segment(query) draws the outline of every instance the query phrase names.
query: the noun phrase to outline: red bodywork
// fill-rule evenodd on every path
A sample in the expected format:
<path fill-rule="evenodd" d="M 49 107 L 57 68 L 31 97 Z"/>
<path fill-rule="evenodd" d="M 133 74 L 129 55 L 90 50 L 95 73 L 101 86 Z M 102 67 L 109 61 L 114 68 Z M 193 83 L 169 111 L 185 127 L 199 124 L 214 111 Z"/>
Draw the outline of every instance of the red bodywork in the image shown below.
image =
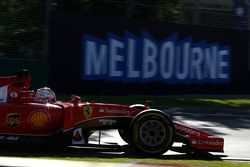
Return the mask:
<path fill-rule="evenodd" d="M 194 151 L 201 151 L 220 152 L 224 152 L 224 139 L 210 134 L 200 130 L 183 125 L 178 123 L 174 122 L 175 130 L 176 130 L 176 134 L 184 138 L 187 142 L 190 148 Z"/>
<path fill-rule="evenodd" d="M 26 138 L 33 137 L 41 140 L 52 137 L 53 140 L 63 140 L 68 134 L 71 138 L 68 141 L 72 141 L 72 131 L 77 128 L 81 128 L 89 130 L 98 129 L 108 129 L 117 128 L 128 125 L 142 110 L 123 105 L 109 104 L 90 102 L 81 102 L 77 96 L 73 96 L 70 102 L 63 102 L 59 101 L 53 102 L 44 101 L 36 98 L 35 91 L 29 90 L 30 86 L 30 76 L 14 76 L 12 77 L 0 77 L 0 87 L 7 86 L 7 101 L 4 103 L 0 103 L 0 142 L 26 142 Z M 224 139 L 216 137 L 203 131 L 188 127 L 175 122 L 173 122 L 176 134 L 176 141 L 180 141 L 189 145 L 189 149 L 193 150 L 223 152 Z M 54 138 L 51 136 L 59 136 L 58 138 Z M 149 107 L 145 106 L 145 110 Z"/>

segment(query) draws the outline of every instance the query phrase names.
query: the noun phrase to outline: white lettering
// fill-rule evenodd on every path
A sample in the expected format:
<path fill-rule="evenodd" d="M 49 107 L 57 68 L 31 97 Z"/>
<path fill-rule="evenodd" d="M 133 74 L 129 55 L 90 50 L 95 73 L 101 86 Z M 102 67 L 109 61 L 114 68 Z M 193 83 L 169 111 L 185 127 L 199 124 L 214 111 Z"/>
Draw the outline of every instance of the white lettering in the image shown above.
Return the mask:
<path fill-rule="evenodd" d="M 189 68 L 188 70 L 189 65 L 190 49 L 190 43 L 184 43 L 183 51 L 183 55 L 182 59 L 184 60 L 181 60 L 181 47 L 177 47 L 176 52 L 176 78 L 182 80 L 187 78 L 188 76 Z"/>
<path fill-rule="evenodd" d="M 123 43 L 119 41 L 114 39 L 110 39 L 110 62 L 109 66 L 110 68 L 109 72 L 109 76 L 114 77 L 119 77 L 123 76 L 123 71 L 117 69 L 118 63 L 118 62 L 122 62 L 124 58 L 123 57 L 119 52 L 119 49 L 123 49 L 124 47 L 124 43 Z"/>
<path fill-rule="evenodd" d="M 201 74 L 202 68 L 202 67 L 203 53 L 202 49 L 199 47 L 194 47 L 196 48 L 192 48 L 191 53 L 191 74 L 190 74 L 192 79 L 199 79 L 199 80 L 203 79 L 202 76 L 202 72 Z"/>
<path fill-rule="evenodd" d="M 204 76 L 205 78 L 214 79 L 216 78 L 217 64 L 217 52 L 218 48 L 215 46 L 211 48 L 205 48 L 204 66 Z"/>
<path fill-rule="evenodd" d="M 100 119 L 99 122 L 101 125 L 106 126 L 111 126 L 115 124 L 116 124 L 116 120 L 104 119 Z"/>
<path fill-rule="evenodd" d="M 223 73 L 223 69 L 228 67 L 229 66 L 228 62 L 223 60 L 224 56 L 228 56 L 229 55 L 229 51 L 227 50 L 220 50 L 218 55 L 219 59 L 218 70 L 218 77 L 222 79 L 226 79 L 228 78 L 228 74 L 227 73 Z"/>
<path fill-rule="evenodd" d="M 180 132 L 184 133 L 182 132 L 189 134 L 195 135 L 196 136 L 200 136 L 201 135 L 200 132 L 195 130 L 181 125 L 175 124 L 176 131 L 177 129 L 179 133 Z"/>
<path fill-rule="evenodd" d="M 174 43 L 170 41 L 163 43 L 162 48 L 161 46 L 160 57 L 160 70 L 161 74 L 164 79 L 168 79 L 172 77 L 174 68 L 174 55 L 175 51 Z"/>
<path fill-rule="evenodd" d="M 143 79 L 147 79 L 151 78 L 155 76 L 157 72 L 157 64 L 156 60 L 157 56 L 157 48 L 155 44 L 151 41 L 150 40 L 145 38 L 143 41 L 143 50 L 142 57 L 143 55 L 142 73 L 142 77 Z"/>
<path fill-rule="evenodd" d="M 127 56 L 127 77 L 130 78 L 138 78 L 140 75 L 140 71 L 135 70 L 135 64 L 134 60 L 137 55 L 135 55 L 136 49 L 136 43 L 134 39 L 128 39 L 128 44 L 127 51 L 128 55 Z"/>
<path fill-rule="evenodd" d="M 95 42 L 91 41 L 86 41 L 85 46 L 85 66 L 84 64 L 85 70 L 85 75 L 95 75 L 106 74 L 107 70 L 106 71 L 107 63 L 107 46 L 105 45 L 100 45 L 100 46 L 97 50 L 97 45 Z"/>
<path fill-rule="evenodd" d="M 142 35 L 141 39 L 137 39 L 133 37 L 123 39 L 119 39 L 109 36 L 108 42 L 104 42 L 94 37 L 85 38 L 83 69 L 82 78 L 83 80 L 103 78 L 109 80 L 115 79 L 123 81 L 143 80 L 158 81 L 163 80 L 170 83 L 188 83 L 197 82 L 201 83 L 210 82 L 217 83 L 229 81 L 230 77 L 230 48 L 227 46 L 222 46 L 218 43 L 210 44 L 202 43 L 202 46 L 196 45 L 192 48 L 193 44 L 192 39 L 183 41 L 176 41 L 178 38 L 167 38 L 170 40 L 159 41 L 160 45 L 151 37 L 147 37 L 148 35 Z"/>

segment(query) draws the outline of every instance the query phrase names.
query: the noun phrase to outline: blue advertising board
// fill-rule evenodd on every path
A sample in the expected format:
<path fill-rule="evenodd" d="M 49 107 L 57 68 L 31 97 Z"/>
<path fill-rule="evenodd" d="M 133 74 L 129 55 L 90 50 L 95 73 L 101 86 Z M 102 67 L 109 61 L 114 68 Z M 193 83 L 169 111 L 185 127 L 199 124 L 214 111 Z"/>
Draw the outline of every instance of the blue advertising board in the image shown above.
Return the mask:
<path fill-rule="evenodd" d="M 80 13 L 66 13 L 57 12 L 52 13 L 50 33 L 49 61 L 50 65 L 50 85 L 56 92 L 63 93 L 90 94 L 117 94 L 121 95 L 128 94 L 177 94 L 202 93 L 217 94 L 226 93 L 230 94 L 235 93 L 250 93 L 250 82 L 248 68 L 248 31 L 243 30 L 239 30 L 175 24 L 126 19 L 118 17 L 92 16 L 85 16 Z"/>
<path fill-rule="evenodd" d="M 193 37 L 189 36 L 183 39 L 179 39 L 177 32 L 165 37 L 165 39 L 161 41 L 157 40 L 149 33 L 145 31 L 142 31 L 140 36 L 137 36 L 128 31 L 124 31 L 124 33 L 121 37 L 111 32 L 107 32 L 107 38 L 103 39 L 93 36 L 87 34 L 83 35 L 82 46 L 82 65 L 81 80 L 93 80 L 102 79 L 106 81 L 120 81 L 124 83 L 130 82 L 145 83 L 156 81 L 160 81 L 171 84 L 180 83 L 184 84 L 197 83 L 228 83 L 230 79 L 231 58 L 230 47 L 221 43 L 216 41 L 208 43 L 205 40 L 201 41 L 193 41 Z"/>

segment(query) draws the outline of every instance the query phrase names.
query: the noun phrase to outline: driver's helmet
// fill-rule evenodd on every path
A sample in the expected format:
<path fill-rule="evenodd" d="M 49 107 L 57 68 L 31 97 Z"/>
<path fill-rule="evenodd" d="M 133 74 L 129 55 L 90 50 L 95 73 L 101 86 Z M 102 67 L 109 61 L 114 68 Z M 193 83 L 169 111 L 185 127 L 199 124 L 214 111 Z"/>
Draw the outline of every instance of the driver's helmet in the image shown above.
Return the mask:
<path fill-rule="evenodd" d="M 56 96 L 54 92 L 49 88 L 47 87 L 42 87 L 44 88 L 37 89 L 36 94 L 36 98 L 39 100 L 50 102 L 56 101 Z"/>

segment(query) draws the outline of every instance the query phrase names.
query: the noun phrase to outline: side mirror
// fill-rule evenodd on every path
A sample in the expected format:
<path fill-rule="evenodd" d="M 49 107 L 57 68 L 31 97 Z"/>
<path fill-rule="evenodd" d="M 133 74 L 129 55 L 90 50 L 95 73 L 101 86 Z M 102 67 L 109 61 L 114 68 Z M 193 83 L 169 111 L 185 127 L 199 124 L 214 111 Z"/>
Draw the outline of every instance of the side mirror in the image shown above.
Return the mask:
<path fill-rule="evenodd" d="M 77 104 L 81 101 L 81 97 L 74 95 L 71 96 L 71 101 L 69 101 L 75 104 Z"/>

